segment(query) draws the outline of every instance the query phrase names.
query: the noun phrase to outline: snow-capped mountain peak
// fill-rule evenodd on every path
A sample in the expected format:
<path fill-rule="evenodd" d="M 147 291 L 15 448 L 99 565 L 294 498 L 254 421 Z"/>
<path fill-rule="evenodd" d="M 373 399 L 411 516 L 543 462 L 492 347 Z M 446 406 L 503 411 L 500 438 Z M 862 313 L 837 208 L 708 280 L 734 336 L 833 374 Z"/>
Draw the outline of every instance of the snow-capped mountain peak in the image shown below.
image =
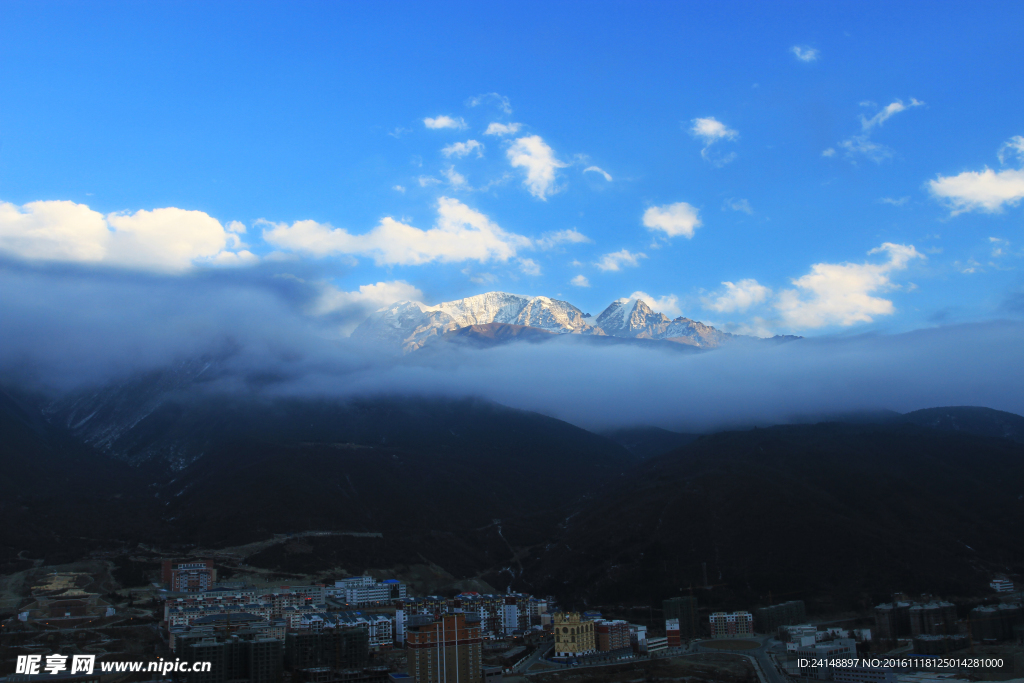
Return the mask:
<path fill-rule="evenodd" d="M 473 325 L 501 323 L 534 327 L 558 334 L 587 334 L 646 339 L 663 339 L 701 347 L 716 347 L 731 336 L 714 328 L 683 317 L 671 320 L 661 312 L 655 312 L 643 299 L 625 298 L 614 301 L 596 319 L 585 317 L 581 310 L 569 303 L 544 296 L 531 297 L 503 292 L 490 292 L 431 306 L 420 302 L 402 301 L 376 311 L 353 332 L 352 337 L 381 346 L 389 346 L 407 353 L 415 350 L 451 331 Z"/>

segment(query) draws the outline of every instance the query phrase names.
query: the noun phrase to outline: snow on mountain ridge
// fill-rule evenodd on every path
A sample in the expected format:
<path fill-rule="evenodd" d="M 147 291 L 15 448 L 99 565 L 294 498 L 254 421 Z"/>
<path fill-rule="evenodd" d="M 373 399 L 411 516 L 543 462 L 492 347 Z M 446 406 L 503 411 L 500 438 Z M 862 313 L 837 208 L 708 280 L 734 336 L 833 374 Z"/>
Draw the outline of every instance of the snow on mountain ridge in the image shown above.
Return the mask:
<path fill-rule="evenodd" d="M 420 302 L 402 301 L 381 309 L 373 314 L 353 331 L 352 338 L 398 346 L 406 353 L 422 347 L 432 339 L 452 330 L 472 325 L 487 324 L 495 322 L 530 326 L 558 333 L 580 333 L 591 329 L 585 320 L 582 311 L 568 303 L 543 296 L 531 297 L 501 292 L 490 292 L 483 294 L 430 306 Z"/>
<path fill-rule="evenodd" d="M 483 294 L 429 306 L 420 302 L 402 301 L 381 309 L 373 314 L 352 333 L 353 338 L 402 349 L 402 353 L 409 353 L 450 331 L 469 326 L 502 323 L 533 327 L 560 334 L 591 334 L 644 339 L 664 339 L 700 347 L 716 347 L 732 336 L 707 325 L 682 317 L 671 320 L 662 313 L 654 311 L 643 299 L 624 298 L 614 301 L 596 319 L 585 317 L 582 311 L 571 304 L 544 296 L 531 297 L 503 292 L 489 292 Z"/>

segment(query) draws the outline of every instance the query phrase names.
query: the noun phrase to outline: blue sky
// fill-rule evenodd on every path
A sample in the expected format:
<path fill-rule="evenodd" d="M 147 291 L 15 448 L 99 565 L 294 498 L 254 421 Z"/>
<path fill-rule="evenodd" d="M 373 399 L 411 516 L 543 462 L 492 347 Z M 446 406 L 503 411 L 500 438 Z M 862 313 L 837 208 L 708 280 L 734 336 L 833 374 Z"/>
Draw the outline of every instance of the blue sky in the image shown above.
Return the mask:
<path fill-rule="evenodd" d="M 404 297 L 434 303 L 493 290 L 562 298 L 595 315 L 614 299 L 641 292 L 662 310 L 740 332 L 818 334 L 901 330 L 1020 316 L 1024 241 L 1024 88 L 1024 3 L 510 3 L 53 3 L 8 1 L 0 5 L 0 251 L 11 261 L 71 263 L 186 278 L 212 268 L 317 278 L 324 294 L 319 307 L 376 307 Z"/>

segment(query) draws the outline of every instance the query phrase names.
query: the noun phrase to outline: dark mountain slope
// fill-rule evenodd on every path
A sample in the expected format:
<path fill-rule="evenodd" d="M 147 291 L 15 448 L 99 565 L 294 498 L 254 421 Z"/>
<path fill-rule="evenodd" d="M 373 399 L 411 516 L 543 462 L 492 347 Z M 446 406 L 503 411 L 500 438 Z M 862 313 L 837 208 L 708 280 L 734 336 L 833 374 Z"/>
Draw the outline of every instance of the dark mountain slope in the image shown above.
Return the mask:
<path fill-rule="evenodd" d="M 931 408 L 911 412 L 901 416 L 903 421 L 939 430 L 965 433 L 983 436 L 1008 438 L 1024 444 L 1024 417 L 1012 413 L 981 407 L 962 406 Z"/>
<path fill-rule="evenodd" d="M 23 557 L 47 557 L 53 560 L 78 558 L 113 538 L 131 537 L 141 531 L 133 516 L 123 520 L 120 513 L 126 508 L 144 509 L 141 479 L 131 468 L 83 444 L 65 431 L 48 423 L 27 403 L 0 389 L 0 520 L 0 572 L 21 553 Z M 115 527 L 110 521 L 121 520 Z"/>
<path fill-rule="evenodd" d="M 700 435 L 675 432 L 656 427 L 632 427 L 605 432 L 604 436 L 621 445 L 637 457 L 644 460 L 673 451 L 697 439 Z"/>
<path fill-rule="evenodd" d="M 365 399 L 346 402 L 283 400 L 270 403 L 249 401 L 164 405 L 137 427 L 190 449 L 202 448 L 204 454 L 162 488 L 168 514 L 180 526 L 193 526 L 208 535 L 220 529 L 218 541 L 237 541 L 241 535 L 320 528 L 401 532 L 466 529 L 489 525 L 494 518 L 529 516 L 562 508 L 578 496 L 627 470 L 636 459 L 615 443 L 558 420 L 474 399 Z M 558 496 L 551 496 L 545 488 L 548 481 L 557 482 Z"/>
<path fill-rule="evenodd" d="M 702 596 L 720 607 L 751 607 L 767 601 L 770 590 L 777 598 L 799 597 L 824 607 L 864 606 L 894 590 L 952 595 L 982 591 L 992 569 L 1024 569 L 1024 549 L 1019 542 L 1019 529 L 1024 527 L 1024 447 L 1011 441 L 940 432 L 911 425 L 886 426 L 823 424 L 808 426 L 787 426 L 706 436 L 670 454 L 645 462 L 613 491 L 592 500 L 570 519 L 559 542 L 528 570 L 533 581 L 553 590 L 575 591 L 577 600 L 604 602 L 657 600 L 703 583 L 702 564 L 706 562 L 709 583 L 726 585 Z"/>

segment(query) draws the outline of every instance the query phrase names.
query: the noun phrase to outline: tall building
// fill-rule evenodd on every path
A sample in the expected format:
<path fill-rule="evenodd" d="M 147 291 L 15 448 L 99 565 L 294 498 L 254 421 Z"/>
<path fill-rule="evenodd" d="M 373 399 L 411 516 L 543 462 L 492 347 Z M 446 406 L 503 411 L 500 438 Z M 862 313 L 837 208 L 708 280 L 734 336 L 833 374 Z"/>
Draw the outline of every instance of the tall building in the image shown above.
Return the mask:
<path fill-rule="evenodd" d="M 414 683 L 482 683 L 481 667 L 482 647 L 481 629 L 479 621 L 462 613 L 442 614 L 435 619 L 417 618 L 409 619 L 406 625 L 406 640 L 408 671 Z"/>
<path fill-rule="evenodd" d="M 675 618 L 665 620 L 666 637 L 667 647 L 672 648 L 681 646 L 681 641 L 679 629 L 679 620 Z"/>
<path fill-rule="evenodd" d="M 952 603 L 941 601 L 933 601 L 925 604 L 916 604 L 909 608 L 910 626 L 910 635 L 913 637 L 921 635 L 948 635 L 957 633 L 957 616 L 956 607 Z"/>
<path fill-rule="evenodd" d="M 205 591 L 213 587 L 216 581 L 216 570 L 211 560 L 197 561 L 176 562 L 169 560 L 164 560 L 162 568 L 162 581 L 168 585 L 170 591 L 177 592 L 194 592 Z"/>
<path fill-rule="evenodd" d="M 717 612 L 710 615 L 709 619 L 711 638 L 725 638 L 749 636 L 753 634 L 753 616 L 748 612 L 735 612 L 731 613 Z"/>
<path fill-rule="evenodd" d="M 800 600 L 794 600 L 774 605 L 755 609 L 754 614 L 754 629 L 760 633 L 776 633 L 781 626 L 801 624 L 806 620 L 806 611 L 804 602 Z"/>
<path fill-rule="evenodd" d="M 698 628 L 697 599 L 692 596 L 681 596 L 663 600 L 664 619 L 678 619 L 679 633 L 681 638 L 692 638 L 697 636 Z"/>
<path fill-rule="evenodd" d="M 611 620 L 599 619 L 594 622 L 597 650 L 602 652 L 606 652 L 630 648 L 631 644 L 629 624 L 623 620 Z"/>
<path fill-rule="evenodd" d="M 553 620 L 554 648 L 554 657 L 560 657 L 575 656 L 591 654 L 597 651 L 595 633 L 595 622 L 582 619 L 580 613 L 556 613 Z"/>
<path fill-rule="evenodd" d="M 901 601 L 890 603 L 886 603 L 876 606 L 875 610 L 876 624 L 876 633 L 879 638 L 885 640 L 893 640 L 903 637 L 907 637 L 911 635 L 910 624 L 910 613 L 911 603 L 906 601 Z"/>
<path fill-rule="evenodd" d="M 369 636 L 366 626 L 341 626 L 319 630 L 308 629 L 303 631 L 287 633 L 285 643 L 285 660 L 289 669 L 327 668 L 334 671 L 364 667 L 369 663 Z"/>
<path fill-rule="evenodd" d="M 188 680 L 197 683 L 225 683 L 229 681 L 242 679 L 254 683 L 278 683 L 282 680 L 284 648 L 280 639 L 259 637 L 249 638 L 234 635 L 229 637 L 205 637 L 190 641 L 182 641 L 177 649 L 177 654 L 185 662 L 211 662 L 211 671 L 188 673 Z"/>

